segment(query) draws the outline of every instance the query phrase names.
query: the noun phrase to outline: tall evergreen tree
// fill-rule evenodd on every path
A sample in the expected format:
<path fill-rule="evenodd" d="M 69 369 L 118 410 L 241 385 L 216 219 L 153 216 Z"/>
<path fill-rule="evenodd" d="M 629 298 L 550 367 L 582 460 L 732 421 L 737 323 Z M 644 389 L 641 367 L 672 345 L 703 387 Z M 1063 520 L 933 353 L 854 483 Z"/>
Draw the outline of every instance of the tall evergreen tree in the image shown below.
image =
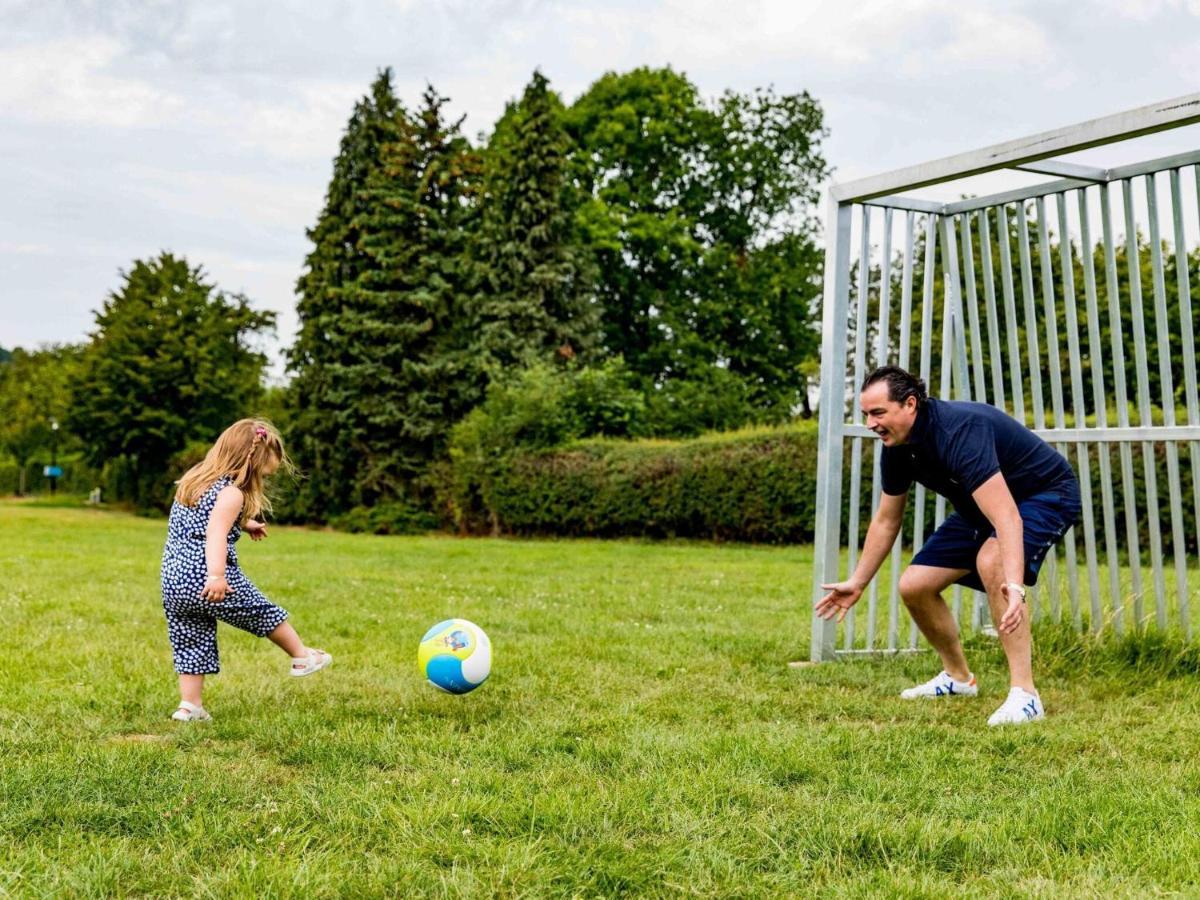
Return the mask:
<path fill-rule="evenodd" d="M 599 339 L 599 310 L 593 299 L 593 266 L 581 239 L 574 215 L 580 196 L 570 176 L 570 141 L 562 122 L 563 105 L 540 71 L 535 71 L 520 100 L 509 105 L 491 137 L 486 156 L 481 253 L 485 272 L 478 312 L 480 323 L 478 340 L 485 367 L 494 372 L 556 356 L 569 359 L 593 349 Z"/>
<path fill-rule="evenodd" d="M 370 218 L 371 206 L 368 190 L 382 167 L 383 147 L 400 139 L 404 116 L 393 89 L 391 69 L 380 71 L 366 96 L 357 102 L 343 135 L 322 212 L 308 235 L 314 246 L 305 261 L 306 270 L 297 283 L 299 330 L 288 360 L 294 375 L 289 391 L 290 445 L 305 476 L 295 501 L 295 514 L 307 518 L 319 518 L 353 504 L 356 499 L 348 494 L 360 466 L 359 451 L 354 435 L 352 411 L 360 395 L 360 386 L 349 373 L 355 362 L 352 336 L 363 318 L 354 301 L 359 281 L 380 263 L 363 248 L 363 224 Z"/>
<path fill-rule="evenodd" d="M 356 386 L 356 398 L 350 410 L 349 437 L 361 461 L 355 478 L 355 501 L 367 504 L 386 498 L 413 496 L 421 476 L 443 447 L 450 427 L 481 398 L 483 381 L 472 325 L 471 297 L 478 280 L 468 253 L 468 235 L 476 225 L 481 159 L 460 132 L 461 120 L 448 122 L 442 110 L 448 100 L 429 87 L 424 93 L 421 107 L 401 122 L 397 140 L 383 147 L 381 166 L 369 176 L 366 209 L 355 221 L 363 237 L 359 245 L 371 263 L 344 293 L 346 309 L 346 361 L 339 366 L 339 377 Z"/>

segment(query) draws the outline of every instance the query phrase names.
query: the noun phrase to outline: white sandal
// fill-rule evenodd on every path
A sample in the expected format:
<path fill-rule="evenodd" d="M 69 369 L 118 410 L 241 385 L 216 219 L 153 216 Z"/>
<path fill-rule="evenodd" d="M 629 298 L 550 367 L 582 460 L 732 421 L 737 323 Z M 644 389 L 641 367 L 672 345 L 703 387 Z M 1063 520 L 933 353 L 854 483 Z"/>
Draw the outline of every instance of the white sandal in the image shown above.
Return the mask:
<path fill-rule="evenodd" d="M 332 663 L 333 659 L 330 653 L 318 649 L 308 648 L 306 657 L 292 658 L 292 664 L 290 674 L 294 677 L 303 677 L 319 671 Z"/>
<path fill-rule="evenodd" d="M 176 711 L 171 715 L 171 719 L 182 722 L 197 721 L 211 721 L 212 717 L 202 706 L 194 704 L 188 701 L 181 701 Z"/>

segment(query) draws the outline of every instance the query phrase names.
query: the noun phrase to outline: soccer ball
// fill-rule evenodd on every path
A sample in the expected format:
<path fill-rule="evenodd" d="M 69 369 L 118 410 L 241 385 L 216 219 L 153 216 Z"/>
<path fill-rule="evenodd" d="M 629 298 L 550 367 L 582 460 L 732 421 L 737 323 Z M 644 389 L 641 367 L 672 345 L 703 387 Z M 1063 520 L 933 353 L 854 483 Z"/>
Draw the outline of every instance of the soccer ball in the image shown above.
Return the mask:
<path fill-rule="evenodd" d="M 418 651 L 418 663 L 421 673 L 436 687 L 449 693 L 462 694 L 472 691 L 489 677 L 491 664 L 491 644 L 483 630 L 471 622 L 463 619 L 449 619 L 434 625 L 422 638 Z"/>

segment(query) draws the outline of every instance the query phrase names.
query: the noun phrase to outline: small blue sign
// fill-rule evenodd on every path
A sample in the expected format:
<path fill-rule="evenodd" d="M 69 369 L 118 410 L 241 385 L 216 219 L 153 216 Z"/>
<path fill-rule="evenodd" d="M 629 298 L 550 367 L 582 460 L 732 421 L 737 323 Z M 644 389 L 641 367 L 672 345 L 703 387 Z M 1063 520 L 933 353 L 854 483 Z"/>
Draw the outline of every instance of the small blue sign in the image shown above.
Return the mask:
<path fill-rule="evenodd" d="M 58 466 L 50 466 L 48 465 L 44 467 L 44 476 L 50 478 L 58 478 L 62 476 L 63 472 L 62 468 Z"/>

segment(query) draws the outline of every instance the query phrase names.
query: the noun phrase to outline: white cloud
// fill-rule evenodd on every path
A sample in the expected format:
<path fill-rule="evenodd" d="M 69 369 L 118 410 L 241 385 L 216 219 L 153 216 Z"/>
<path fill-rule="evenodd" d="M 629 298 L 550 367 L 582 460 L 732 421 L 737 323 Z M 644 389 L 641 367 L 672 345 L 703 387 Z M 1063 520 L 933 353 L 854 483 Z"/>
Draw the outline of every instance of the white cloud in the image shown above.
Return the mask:
<path fill-rule="evenodd" d="M 116 75 L 108 70 L 123 54 L 123 46 L 111 37 L 93 36 L 48 41 L 0 50 L 0 70 L 6 74 L 0 81 L 0 115 L 19 120 L 61 121 L 120 127 L 151 125 L 178 114 L 185 106 L 183 98 L 143 80 Z"/>
<path fill-rule="evenodd" d="M 1200 0 L 1094 0 L 1107 12 L 1122 18 L 1142 22 L 1148 22 L 1166 14 L 1181 12 L 1200 17 Z"/>
<path fill-rule="evenodd" d="M 367 85 L 335 81 L 312 80 L 293 84 L 284 89 L 266 91 L 264 96 L 252 97 L 242 96 L 224 86 L 210 90 L 194 111 L 194 124 L 223 135 L 234 145 L 264 153 L 269 157 L 284 160 L 331 159 L 336 152 L 339 140 L 355 101 L 366 92 Z"/>
<path fill-rule="evenodd" d="M 232 220 L 291 231 L 297 230 L 297 223 L 309 223 L 315 220 L 323 195 L 322 186 L 309 184 L 300 185 L 254 176 L 208 170 L 201 171 L 131 164 L 122 166 L 116 171 L 126 193 L 136 193 L 150 201 L 160 210 L 172 216 L 217 222 Z"/>
<path fill-rule="evenodd" d="M 0 254 L 18 256 L 48 256 L 53 254 L 54 250 L 50 245 L 43 243 L 0 241 Z"/>

